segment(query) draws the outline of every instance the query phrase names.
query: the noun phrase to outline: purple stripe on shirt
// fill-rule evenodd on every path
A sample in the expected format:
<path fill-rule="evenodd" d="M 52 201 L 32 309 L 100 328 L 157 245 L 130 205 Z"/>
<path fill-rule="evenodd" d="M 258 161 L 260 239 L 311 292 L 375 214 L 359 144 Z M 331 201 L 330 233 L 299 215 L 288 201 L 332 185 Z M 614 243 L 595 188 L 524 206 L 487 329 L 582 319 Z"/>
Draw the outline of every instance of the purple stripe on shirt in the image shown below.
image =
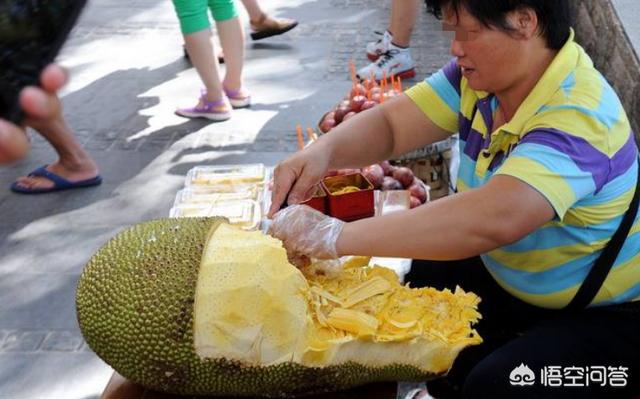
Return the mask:
<path fill-rule="evenodd" d="M 468 156 L 474 161 L 476 161 L 480 152 L 486 147 L 485 144 L 486 144 L 482 134 L 473 129 L 470 129 L 466 140 L 466 144 L 464 149 L 464 153 Z"/>
<path fill-rule="evenodd" d="M 633 132 L 630 132 L 628 141 L 611 157 L 611 168 L 608 180 L 610 181 L 627 172 L 634 164 L 638 156 L 638 148 L 636 144 Z"/>
<path fill-rule="evenodd" d="M 477 101 L 476 106 L 480 112 L 488 132 L 491 132 L 493 128 L 493 112 L 491 108 L 491 103 L 492 95 L 484 98 Z"/>
<path fill-rule="evenodd" d="M 454 58 L 442 68 L 443 73 L 449 82 L 455 89 L 459 96 L 461 93 L 461 88 L 460 90 L 461 82 L 462 75 L 461 70 L 457 63 L 457 59 Z"/>
<path fill-rule="evenodd" d="M 471 128 L 472 122 L 460 113 L 459 116 L 459 129 L 460 139 L 465 142 L 464 153 L 474 161 L 476 161 L 481 150 L 488 146 L 488 142 L 486 141 L 481 133 Z"/>
<path fill-rule="evenodd" d="M 461 113 L 459 113 L 458 118 L 460 140 L 466 141 L 468 137 L 469 133 L 471 129 L 472 122 Z"/>
<path fill-rule="evenodd" d="M 587 141 L 581 137 L 577 137 L 556 129 L 548 129 L 536 129 L 526 134 L 520 143 L 532 143 L 546 146 L 554 149 L 569 156 L 576 165 L 582 170 L 591 174 L 596 188 L 597 194 L 610 179 L 610 160 L 608 156 L 594 147 Z M 620 166 L 615 168 L 622 171 L 624 162 L 628 160 L 630 148 L 626 144 L 619 152 Z M 627 165 L 626 170 L 631 165 Z"/>

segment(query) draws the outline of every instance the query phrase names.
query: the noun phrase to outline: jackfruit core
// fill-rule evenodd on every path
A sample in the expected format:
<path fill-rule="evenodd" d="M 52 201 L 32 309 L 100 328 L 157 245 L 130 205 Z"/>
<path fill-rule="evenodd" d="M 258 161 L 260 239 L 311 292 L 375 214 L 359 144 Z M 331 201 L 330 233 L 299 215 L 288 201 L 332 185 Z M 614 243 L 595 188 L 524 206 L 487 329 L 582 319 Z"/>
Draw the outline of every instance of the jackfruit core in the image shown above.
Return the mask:
<path fill-rule="evenodd" d="M 477 311 L 478 297 L 461 289 L 439 291 L 432 288 L 410 288 L 401 284 L 393 271 L 382 267 L 351 267 L 331 276 L 311 273 L 307 275 L 289 263 L 281 242 L 260 232 L 247 232 L 227 224 L 221 224 L 208 235 L 198 274 L 195 292 L 193 335 L 196 354 L 202 359 L 226 359 L 257 366 L 266 366 L 292 362 L 311 367 L 325 367 L 353 362 L 373 367 L 381 367 L 397 364 L 413 366 L 427 373 L 440 374 L 448 370 L 460 351 L 466 346 L 478 344 L 483 341 L 471 325 L 481 317 Z"/>

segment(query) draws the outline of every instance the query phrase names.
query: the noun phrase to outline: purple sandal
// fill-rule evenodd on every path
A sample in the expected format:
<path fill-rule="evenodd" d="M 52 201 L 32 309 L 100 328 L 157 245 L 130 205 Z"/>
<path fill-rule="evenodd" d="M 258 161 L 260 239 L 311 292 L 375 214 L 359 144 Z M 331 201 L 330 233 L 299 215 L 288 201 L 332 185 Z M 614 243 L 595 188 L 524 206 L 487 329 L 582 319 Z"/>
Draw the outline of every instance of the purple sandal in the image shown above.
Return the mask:
<path fill-rule="evenodd" d="M 242 88 L 235 90 L 231 90 L 224 87 L 224 91 L 229 100 L 230 104 L 234 109 L 250 107 L 251 103 L 251 96 L 248 94 L 242 94 Z"/>
<path fill-rule="evenodd" d="M 225 98 L 215 101 L 208 101 L 206 98 L 206 89 L 201 92 L 200 102 L 196 107 L 188 108 L 180 108 L 175 111 L 177 115 L 189 118 L 205 118 L 214 121 L 224 121 L 230 119 L 231 115 L 229 105 Z"/>

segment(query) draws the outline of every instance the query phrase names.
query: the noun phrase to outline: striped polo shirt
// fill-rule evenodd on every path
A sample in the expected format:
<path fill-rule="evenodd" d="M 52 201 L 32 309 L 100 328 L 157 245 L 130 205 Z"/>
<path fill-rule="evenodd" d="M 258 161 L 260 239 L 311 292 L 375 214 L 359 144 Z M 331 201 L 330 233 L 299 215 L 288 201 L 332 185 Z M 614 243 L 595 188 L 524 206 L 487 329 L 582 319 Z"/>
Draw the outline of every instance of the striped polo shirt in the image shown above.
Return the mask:
<path fill-rule="evenodd" d="M 555 219 L 520 240 L 482 255 L 483 262 L 497 282 L 511 294 L 531 304 L 548 308 L 560 308 L 569 303 L 594 263 L 618 227 L 631 201 L 638 177 L 638 150 L 625 112 L 615 92 L 594 66 L 590 58 L 574 40 L 572 35 L 559 52 L 535 87 L 518 109 L 511 121 L 491 132 L 498 101 L 494 94 L 472 90 L 454 60 L 432 76 L 408 90 L 407 94 L 434 123 L 446 130 L 460 135 L 460 168 L 456 186 L 461 192 L 482 186 L 497 174 L 512 176 L 530 185 L 548 200 L 556 212 Z M 640 218 L 639 214 L 608 277 L 590 306 L 594 306 L 640 300 Z"/>

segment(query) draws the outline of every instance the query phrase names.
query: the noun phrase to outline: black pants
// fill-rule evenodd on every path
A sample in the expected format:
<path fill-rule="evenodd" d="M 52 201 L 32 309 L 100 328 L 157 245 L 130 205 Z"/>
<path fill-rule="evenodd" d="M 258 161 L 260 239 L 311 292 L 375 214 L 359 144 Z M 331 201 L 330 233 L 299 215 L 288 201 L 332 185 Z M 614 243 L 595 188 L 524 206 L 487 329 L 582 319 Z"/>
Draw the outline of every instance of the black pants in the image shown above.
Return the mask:
<path fill-rule="evenodd" d="M 432 381 L 427 384 L 431 394 L 438 399 L 459 398 L 640 398 L 640 302 L 582 310 L 572 313 L 540 308 L 518 300 L 499 286 L 487 271 L 479 258 L 450 262 L 414 261 L 406 280 L 414 287 L 427 286 L 453 289 L 457 285 L 480 296 L 482 301 L 478 307 L 482 317 L 476 328 L 484 340 L 482 344 L 462 350 L 446 378 Z M 521 364 L 529 368 L 535 378 L 532 385 L 512 385 L 509 378 L 512 371 Z M 585 385 L 590 380 L 588 387 L 566 385 Z M 544 373 L 546 385 L 541 381 Z M 612 386 L 626 383 L 624 387 Z"/>

